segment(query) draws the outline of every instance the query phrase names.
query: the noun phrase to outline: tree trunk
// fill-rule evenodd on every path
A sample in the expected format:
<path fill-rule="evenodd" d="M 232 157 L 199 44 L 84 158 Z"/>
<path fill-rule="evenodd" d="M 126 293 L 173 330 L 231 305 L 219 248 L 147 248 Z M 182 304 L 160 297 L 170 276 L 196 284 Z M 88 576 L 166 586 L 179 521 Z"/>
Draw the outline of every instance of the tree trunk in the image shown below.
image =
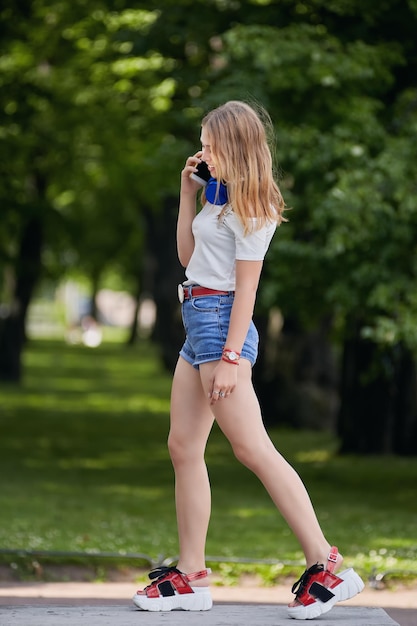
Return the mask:
<path fill-rule="evenodd" d="M 156 307 L 156 319 L 152 339 L 160 346 L 161 356 L 165 367 L 172 372 L 178 359 L 178 354 L 184 340 L 184 332 L 181 317 L 180 308 L 177 297 L 177 283 L 184 281 L 184 271 L 178 260 L 175 235 L 176 231 L 178 198 L 171 197 L 166 199 L 162 217 L 148 211 L 146 216 L 148 227 L 147 239 L 148 243 L 148 266 L 152 267 L 152 271 L 154 279 L 152 287 L 148 282 L 148 290 L 154 299 Z"/>
<path fill-rule="evenodd" d="M 137 341 L 138 335 L 138 318 L 140 303 L 140 280 L 139 282 L 137 293 L 135 300 L 134 314 L 133 315 L 129 330 L 129 334 L 127 342 L 127 345 L 131 347 L 135 345 Z"/>
<path fill-rule="evenodd" d="M 101 277 L 99 272 L 94 272 L 91 277 L 91 296 L 90 309 L 89 313 L 92 318 L 96 321 L 98 320 L 98 314 L 97 295 L 99 290 L 100 280 Z"/>
<path fill-rule="evenodd" d="M 295 318 L 287 318 L 282 328 L 277 318 L 278 312 L 271 311 L 268 316 L 256 317 L 255 322 L 260 335 L 259 357 L 254 369 L 254 385 L 258 394 L 265 423 L 269 425 L 286 425 L 297 428 L 308 428 L 324 430 L 335 430 L 338 405 L 338 370 L 329 337 L 332 320 L 324 319 L 315 331 L 305 332 Z"/>
<path fill-rule="evenodd" d="M 22 227 L 19 250 L 15 268 L 15 285 L 12 304 L 10 312 L 0 323 L 0 380 L 7 381 L 19 382 L 21 378 L 21 356 L 25 341 L 25 325 L 28 308 L 35 288 L 41 274 L 41 253 L 43 241 L 43 231 L 42 212 L 33 212 Z M 36 181 L 39 195 L 44 191 L 43 181 L 40 179 Z"/>
<path fill-rule="evenodd" d="M 405 455 L 417 454 L 417 402 L 416 365 L 411 353 L 402 345 L 386 348 L 382 348 L 374 343 L 361 337 L 360 325 L 357 325 L 355 332 L 345 343 L 344 347 L 341 378 L 341 405 L 338 420 L 338 433 L 341 439 L 341 452 L 359 454 L 386 454 L 393 453 Z"/>
<path fill-rule="evenodd" d="M 145 244 L 141 262 L 137 269 L 136 282 L 135 307 L 134 313 L 130 327 L 130 331 L 127 343 L 128 346 L 133 346 L 137 342 L 138 336 L 138 317 L 142 299 L 144 297 L 155 298 L 156 271 L 158 264 L 157 247 L 152 240 L 150 233 L 155 234 L 154 218 L 151 212 L 144 210 L 144 213 L 147 224 L 147 235 L 145 238 Z"/>
<path fill-rule="evenodd" d="M 23 340 L 20 321 L 17 312 L 12 311 L 7 316 L 0 320 L 0 381 L 19 382 L 21 378 L 21 355 Z"/>

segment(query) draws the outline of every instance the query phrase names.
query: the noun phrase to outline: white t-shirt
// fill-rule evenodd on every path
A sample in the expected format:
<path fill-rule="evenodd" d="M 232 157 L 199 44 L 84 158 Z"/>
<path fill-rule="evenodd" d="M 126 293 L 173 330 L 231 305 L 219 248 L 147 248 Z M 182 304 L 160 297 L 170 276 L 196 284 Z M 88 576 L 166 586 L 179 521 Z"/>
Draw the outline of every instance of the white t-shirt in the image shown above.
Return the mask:
<path fill-rule="evenodd" d="M 195 241 L 195 247 L 185 273 L 187 278 L 185 285 L 194 284 L 217 290 L 235 291 L 235 260 L 242 260 L 259 261 L 264 259 L 276 227 L 276 222 L 270 222 L 258 230 L 249 231 L 245 236 L 242 224 L 229 205 L 219 219 L 220 214 L 225 205 L 217 205 L 207 202 L 193 220 L 192 229 Z"/>

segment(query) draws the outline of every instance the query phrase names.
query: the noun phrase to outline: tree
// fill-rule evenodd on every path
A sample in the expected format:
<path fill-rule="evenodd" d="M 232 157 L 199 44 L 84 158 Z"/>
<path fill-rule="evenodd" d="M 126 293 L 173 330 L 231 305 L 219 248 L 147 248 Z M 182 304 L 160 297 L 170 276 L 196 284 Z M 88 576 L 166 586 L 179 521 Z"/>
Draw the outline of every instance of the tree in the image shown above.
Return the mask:
<path fill-rule="evenodd" d="M 265 265 L 257 313 L 267 329 L 272 308 L 279 308 L 285 321 L 278 351 L 270 341 L 256 371 L 270 389 L 296 384 L 303 403 L 311 380 L 326 393 L 335 386 L 333 344 L 341 353 L 341 407 L 339 425 L 343 451 L 378 451 L 415 452 L 416 412 L 414 405 L 416 328 L 415 264 L 409 260 L 415 245 L 415 206 L 416 62 L 416 0 L 361 3 L 355 0 L 254 1 L 205 3 L 200 0 L 124 3 L 89 2 L 51 3 L 38 0 L 19 4 L 18 15 L 7 1 L 1 11 L 2 56 L 1 127 L 2 228 L 0 235 L 0 259 L 5 293 L 20 275 L 23 284 L 13 292 L 0 335 L 5 341 L 5 327 L 19 310 L 19 333 L 10 344 L 21 345 L 25 311 L 37 280 L 45 269 L 57 275 L 74 267 L 82 268 L 98 286 L 103 268 L 118 265 L 138 296 L 145 285 L 157 300 L 158 318 L 154 340 L 160 343 L 165 364 L 171 367 L 181 340 L 174 284 L 183 277 L 174 246 L 178 175 L 185 157 L 198 147 L 198 124 L 206 110 L 230 98 L 259 100 L 268 108 L 277 126 L 281 181 L 291 221 L 280 229 Z M 277 357 L 286 351 L 294 363 L 292 379 L 283 377 Z M 31 273 L 17 272 L 23 251 L 31 257 Z M 381 438 L 372 438 L 376 421 L 385 424 Z M 272 419 L 285 408 L 267 401 Z M 21 357 L 2 353 L 6 369 Z M 383 388 L 385 403 L 374 402 Z"/>
<path fill-rule="evenodd" d="M 147 52 L 141 56 L 131 53 L 134 41 L 139 41 L 156 15 L 150 11 L 129 9 L 113 12 L 102 2 L 51 3 L 38 0 L 19 5 L 18 10 L 6 1 L 0 13 L 0 25 L 2 32 L 2 64 L 1 128 L 5 140 L 2 144 L 1 201 L 3 212 L 3 230 L 0 236 L 2 275 L 11 277 L 2 284 L 3 317 L 0 329 L 0 378 L 19 381 L 26 315 L 30 301 L 41 276 L 49 269 L 56 277 L 76 266 L 87 271 L 94 285 L 98 285 L 102 271 L 115 259 L 126 258 L 125 251 L 131 250 L 129 266 L 134 274 L 138 274 L 142 236 L 138 203 L 144 196 L 137 181 L 146 167 L 134 167 L 135 159 L 146 163 L 147 149 L 156 142 L 158 122 L 170 100 L 170 80 L 158 81 L 158 72 L 165 61 L 157 52 Z"/>
<path fill-rule="evenodd" d="M 413 79 L 415 72 L 415 6 L 390 2 L 382 8 L 374 2 L 360 7 L 360 26 L 357 2 L 303 3 L 304 10 L 286 26 L 237 25 L 224 35 L 222 84 L 229 98 L 243 88 L 265 103 L 278 123 L 284 194 L 292 207 L 290 226 L 284 225 L 275 241 L 266 271 L 266 283 L 261 298 L 267 307 L 278 305 L 287 321 L 306 332 L 330 318 L 333 335 L 344 348 L 339 429 L 343 452 L 417 452 L 415 392 L 415 266 L 409 260 L 416 245 L 415 168 L 415 147 L 416 95 Z M 385 424 L 382 437 L 374 437 L 378 424 Z M 390 402 L 374 402 L 378 394 Z M 354 401 L 361 389 L 360 402 Z"/>

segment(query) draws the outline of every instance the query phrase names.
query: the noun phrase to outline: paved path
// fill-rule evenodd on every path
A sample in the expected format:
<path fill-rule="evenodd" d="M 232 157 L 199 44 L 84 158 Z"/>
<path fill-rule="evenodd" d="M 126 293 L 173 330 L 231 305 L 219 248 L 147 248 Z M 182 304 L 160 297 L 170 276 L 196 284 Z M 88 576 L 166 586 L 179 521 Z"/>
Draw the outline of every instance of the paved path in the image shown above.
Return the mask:
<path fill-rule="evenodd" d="M 234 587 L 230 588 L 211 586 L 215 604 L 212 610 L 207 612 L 192 612 L 150 613 L 137 610 L 129 601 L 136 587 L 130 583 L 73 583 L 0 583 L 0 626 L 202 626 L 241 626 L 246 623 L 255 626 L 290 626 L 298 623 L 287 618 L 285 604 L 288 600 L 288 589 L 284 587 L 261 588 L 249 587 Z M 347 603 L 342 603 L 318 620 L 307 621 L 308 625 L 338 626 L 417 626 L 417 590 L 392 592 L 367 589 Z"/>
<path fill-rule="evenodd" d="M 286 609 L 283 605 L 267 605 L 217 604 L 211 611 L 201 612 L 190 612 L 176 611 L 169 613 L 149 613 L 118 605 L 100 606 L 42 606 L 0 606 L 0 626 L 76 626 L 80 624 L 91 626 L 239 626 L 246 624 L 253 626 L 286 626 L 296 623 L 287 618 Z M 320 624 L 324 626 L 393 626 L 397 623 L 392 620 L 383 609 L 356 607 L 334 607 L 333 610 L 319 620 L 309 620 L 309 625 Z"/>

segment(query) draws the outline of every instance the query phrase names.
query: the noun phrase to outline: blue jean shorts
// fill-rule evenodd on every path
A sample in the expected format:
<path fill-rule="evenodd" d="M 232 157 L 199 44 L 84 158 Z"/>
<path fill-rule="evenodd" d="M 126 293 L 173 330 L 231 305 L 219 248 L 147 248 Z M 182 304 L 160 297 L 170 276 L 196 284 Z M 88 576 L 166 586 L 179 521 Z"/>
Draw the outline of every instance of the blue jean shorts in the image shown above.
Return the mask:
<path fill-rule="evenodd" d="M 198 370 L 200 364 L 221 359 L 222 353 L 225 347 L 233 349 L 233 346 L 225 346 L 234 296 L 232 293 L 225 295 L 211 295 L 195 297 L 185 300 L 182 304 L 182 318 L 186 334 L 186 339 L 179 355 Z M 249 360 L 252 366 L 256 363 L 259 339 L 258 332 L 252 320 L 241 352 L 241 357 Z"/>

